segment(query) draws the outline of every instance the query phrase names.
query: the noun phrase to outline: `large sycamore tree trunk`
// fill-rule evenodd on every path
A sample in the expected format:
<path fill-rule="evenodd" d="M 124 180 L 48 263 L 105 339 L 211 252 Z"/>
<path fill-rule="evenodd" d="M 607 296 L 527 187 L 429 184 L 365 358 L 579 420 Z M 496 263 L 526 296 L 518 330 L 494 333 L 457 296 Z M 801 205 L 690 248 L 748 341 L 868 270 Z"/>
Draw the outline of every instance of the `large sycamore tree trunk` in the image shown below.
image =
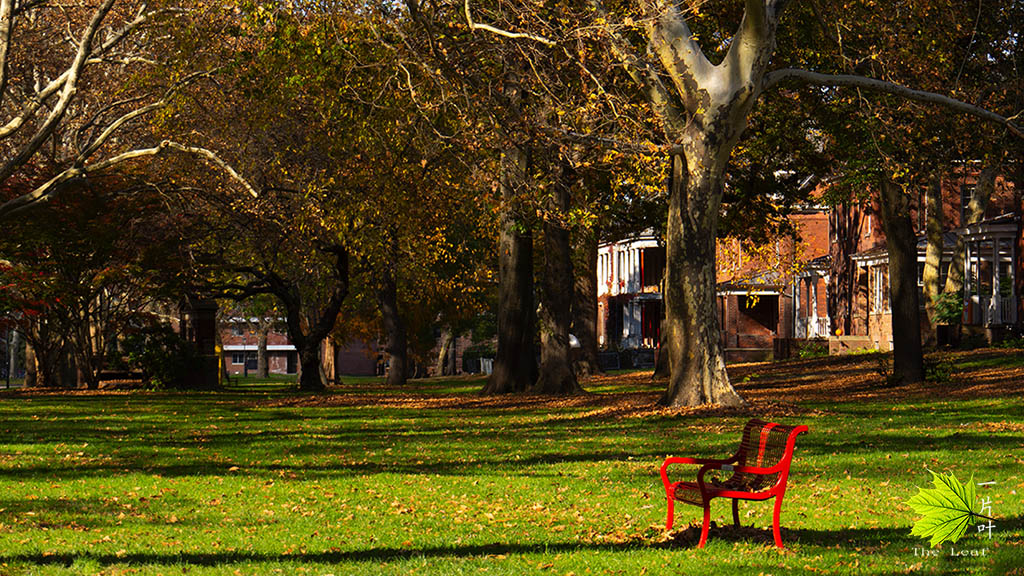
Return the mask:
<path fill-rule="evenodd" d="M 746 126 L 746 120 L 762 88 L 762 82 L 775 46 L 775 35 L 781 3 L 749 0 L 739 27 L 722 62 L 714 65 L 706 58 L 677 4 L 660 0 L 644 1 L 649 54 L 656 58 L 659 66 L 635 49 L 611 24 L 604 27 L 611 49 L 652 106 L 672 147 L 672 174 L 666 237 L 666 277 L 664 329 L 670 375 L 663 403 L 673 407 L 712 403 L 735 405 L 744 403 L 729 382 L 718 332 L 715 245 L 724 173 L 731 153 Z M 596 9 L 604 14 L 604 5 L 598 0 L 592 0 Z"/>
<path fill-rule="evenodd" d="M 496 356 L 492 373 L 483 389 L 482 394 L 500 394 L 525 392 L 537 381 L 536 345 L 534 341 L 536 320 L 533 273 L 533 237 L 529 228 L 520 219 L 514 206 L 519 187 L 525 183 L 529 156 L 524 149 L 513 146 L 505 150 L 502 160 L 502 172 L 499 184 L 504 205 L 501 217 L 498 249 L 499 271 Z"/>
<path fill-rule="evenodd" d="M 439 376 L 451 375 L 455 373 L 448 368 L 452 363 L 450 357 L 452 355 L 455 337 L 450 327 L 446 325 L 442 325 L 439 350 L 435 364 L 435 375 Z"/>
<path fill-rule="evenodd" d="M 893 356 L 893 377 L 895 381 L 906 383 L 919 382 L 924 379 L 924 371 L 917 281 L 917 258 L 916 237 L 911 219 L 909 198 L 900 187 L 883 177 L 880 184 L 881 207 L 889 257 L 889 274 L 892 316 Z"/>
<path fill-rule="evenodd" d="M 35 349 L 30 341 L 25 341 L 25 380 L 24 384 L 26 388 L 34 388 L 39 386 L 39 382 Z"/>
<path fill-rule="evenodd" d="M 566 163 L 560 167 L 552 193 L 550 205 L 551 213 L 544 223 L 544 274 L 541 286 L 541 302 L 539 318 L 541 345 L 541 359 L 539 377 L 531 391 L 542 394 L 576 394 L 582 392 L 571 365 L 569 337 L 573 291 L 568 289 L 573 283 L 572 255 L 569 230 L 565 222 L 569 212 L 570 188 L 574 175 L 574 169 Z"/>
<path fill-rule="evenodd" d="M 597 327 L 598 322 L 597 291 L 597 266 L 598 248 L 597 235 L 593 229 L 585 229 L 581 227 L 573 240 L 575 245 L 573 263 L 574 274 L 571 331 L 576 337 L 580 346 L 579 355 L 574 365 L 577 376 L 586 376 L 599 373 Z"/>
<path fill-rule="evenodd" d="M 504 134 L 508 143 L 502 152 L 500 164 L 499 188 L 502 204 L 498 248 L 498 285 L 497 343 L 492 373 L 481 392 L 486 395 L 525 392 L 533 386 L 538 376 L 535 339 L 536 321 L 533 268 L 533 237 L 531 227 L 521 213 L 519 205 L 529 183 L 531 158 L 528 146 L 521 142 L 514 142 L 511 134 Z M 502 91 L 507 109 L 522 114 L 524 107 L 524 91 L 520 77 L 520 63 L 507 56 Z"/>
<path fill-rule="evenodd" d="M 720 339 L 716 303 L 716 250 L 715 233 L 722 193 L 721 170 L 715 170 L 712 158 L 703 158 L 710 163 L 693 162 L 689 175 L 684 167 L 684 158 L 676 154 L 672 158 L 673 174 L 667 228 L 667 254 L 665 303 L 666 307 L 667 354 L 670 371 L 669 383 L 662 403 L 672 406 L 690 406 L 711 403 L 739 405 L 744 403 L 729 382 Z"/>
<path fill-rule="evenodd" d="M 389 361 L 389 368 L 386 381 L 386 385 L 398 387 L 406 385 L 408 372 L 408 351 L 406 327 L 399 313 L 397 293 L 397 283 L 393 272 L 389 269 L 384 272 L 381 279 L 381 283 L 377 291 L 377 298 L 380 309 L 385 340 L 385 351 L 388 355 Z"/>
<path fill-rule="evenodd" d="M 61 355 L 65 346 L 63 341 L 57 337 L 44 320 L 37 325 L 31 327 L 26 335 L 26 387 L 53 388 L 60 388 L 64 385 L 61 367 Z"/>
<path fill-rule="evenodd" d="M 71 353 L 76 366 L 76 378 L 78 386 L 91 390 L 99 389 L 99 372 L 100 368 L 97 347 L 103 345 L 94 341 L 95 335 L 88 319 L 79 319 L 73 330 L 73 336 L 71 340 Z"/>
<path fill-rule="evenodd" d="M 304 342 L 302 346 L 296 345 L 299 362 L 299 389 L 304 391 L 317 392 L 324 390 L 327 385 L 322 378 L 320 368 L 322 360 L 321 343 L 318 342 L 314 344 Z"/>

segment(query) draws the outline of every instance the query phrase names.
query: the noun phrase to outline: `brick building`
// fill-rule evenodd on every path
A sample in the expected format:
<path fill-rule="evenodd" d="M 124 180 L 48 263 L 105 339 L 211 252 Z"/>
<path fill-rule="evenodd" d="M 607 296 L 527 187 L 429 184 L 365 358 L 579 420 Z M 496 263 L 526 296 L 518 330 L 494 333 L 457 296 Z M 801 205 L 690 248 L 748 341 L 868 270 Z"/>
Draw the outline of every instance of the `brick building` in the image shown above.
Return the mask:
<path fill-rule="evenodd" d="M 791 216 L 800 238 L 781 238 L 772 240 L 766 251 L 755 258 L 743 252 L 736 243 L 724 256 L 720 245 L 717 302 L 723 347 L 728 361 L 745 361 L 773 358 L 778 339 L 791 339 L 794 334 L 794 323 L 802 317 L 794 307 L 796 289 L 809 289 L 806 282 L 798 286 L 790 270 L 796 270 L 795 259 L 815 259 L 828 253 L 828 217 L 823 207 L 809 206 Z M 659 343 L 662 308 L 661 284 L 665 265 L 665 249 L 662 241 L 649 231 L 634 238 L 601 244 L 598 251 L 598 342 L 600 347 L 613 350 L 656 349 Z M 723 265 L 727 261 L 735 261 L 735 266 Z"/>
<path fill-rule="evenodd" d="M 257 371 L 259 337 L 253 328 L 253 324 L 244 319 L 232 318 L 222 324 L 220 331 L 222 347 L 223 361 L 226 371 L 233 376 Z M 272 330 L 267 335 L 267 346 L 268 366 L 270 374 L 296 374 L 298 369 L 298 361 L 296 349 L 289 341 L 287 335 L 280 331 Z"/>
<path fill-rule="evenodd" d="M 852 207 L 809 206 L 791 215 L 800 240 L 773 239 L 774 256 L 770 260 L 719 248 L 718 309 L 723 347 L 728 361 L 745 361 L 787 356 L 792 340 L 827 339 L 833 352 L 860 348 L 891 349 L 893 325 L 889 289 L 888 254 L 877 198 Z M 976 187 L 976 174 L 961 168 L 961 174 L 943 182 L 943 258 L 940 285 L 945 283 L 947 268 L 959 239 L 965 243 L 963 310 L 962 323 L 967 330 L 995 337 L 1008 331 L 1019 331 L 1024 317 L 1024 243 L 1021 190 L 1006 178 L 998 177 L 983 221 L 964 227 L 967 208 Z M 661 240 L 649 232 L 630 239 L 600 245 L 597 265 L 599 310 L 598 345 L 611 350 L 657 348 L 662 307 L 661 285 L 666 254 Z M 918 233 L 918 282 L 922 290 L 926 243 L 923 233 L 927 217 L 923 210 L 914 210 L 910 216 Z M 721 263 L 732 258 L 743 264 L 730 269 Z M 922 296 L 922 323 L 927 323 Z M 923 195 L 917 205 L 924 206 Z"/>
<path fill-rule="evenodd" d="M 325 372 L 332 381 L 344 376 L 373 376 L 381 373 L 381 359 L 376 347 L 357 340 L 340 344 L 327 339 L 322 344 L 321 355 Z M 241 318 L 233 318 L 221 323 L 220 330 L 224 368 L 232 376 L 255 373 L 257 369 L 259 338 L 254 328 L 255 323 Z M 267 333 L 267 347 L 268 367 L 271 374 L 297 374 L 299 369 L 297 352 L 284 330 L 272 329 Z"/>
<path fill-rule="evenodd" d="M 949 264 L 958 241 L 964 242 L 964 282 L 962 323 L 966 330 L 984 334 L 990 338 L 999 338 L 1003 332 L 1019 330 L 1023 316 L 1021 295 L 1024 291 L 1024 236 L 1021 231 L 1021 190 L 1005 177 L 997 177 L 992 195 L 982 221 L 965 227 L 968 205 L 976 189 L 976 174 L 947 179 L 942 185 L 943 227 L 943 252 L 940 286 L 945 284 Z M 880 225 L 877 198 L 865 208 L 857 234 L 857 250 L 848 256 L 854 271 L 853 291 L 847 296 L 851 303 L 850 333 L 848 347 L 862 347 L 890 351 L 893 331 L 886 240 Z M 926 248 L 924 233 L 927 215 L 923 210 L 913 210 L 911 216 L 918 234 L 917 248 L 919 300 L 922 311 L 922 328 L 926 326 L 924 311 L 923 276 Z"/>

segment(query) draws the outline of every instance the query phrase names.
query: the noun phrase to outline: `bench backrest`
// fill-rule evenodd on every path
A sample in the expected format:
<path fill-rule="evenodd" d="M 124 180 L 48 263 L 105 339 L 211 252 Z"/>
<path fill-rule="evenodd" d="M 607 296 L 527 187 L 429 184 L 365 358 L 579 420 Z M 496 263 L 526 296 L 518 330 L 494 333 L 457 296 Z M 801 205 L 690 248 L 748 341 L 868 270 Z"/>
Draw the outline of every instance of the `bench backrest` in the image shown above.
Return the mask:
<path fill-rule="evenodd" d="M 788 426 L 752 418 L 745 426 L 740 446 L 736 456 L 738 465 L 763 468 L 770 468 L 782 463 L 782 469 L 779 474 L 769 475 L 743 475 L 747 490 L 754 492 L 769 488 L 780 480 L 784 480 L 788 473 L 789 464 L 792 459 L 796 435 L 808 430 L 807 426 Z"/>

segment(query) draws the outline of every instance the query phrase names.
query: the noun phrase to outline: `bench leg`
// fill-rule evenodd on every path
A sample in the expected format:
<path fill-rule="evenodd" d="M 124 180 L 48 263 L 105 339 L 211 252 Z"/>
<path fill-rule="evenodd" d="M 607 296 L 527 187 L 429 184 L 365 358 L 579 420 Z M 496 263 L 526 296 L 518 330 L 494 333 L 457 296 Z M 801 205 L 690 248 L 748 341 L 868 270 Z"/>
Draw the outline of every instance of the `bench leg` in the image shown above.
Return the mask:
<path fill-rule="evenodd" d="M 671 530 L 673 526 L 674 522 L 674 498 L 671 496 L 667 496 L 667 510 L 666 531 Z"/>
<path fill-rule="evenodd" d="M 738 507 L 739 499 L 734 498 L 732 501 L 732 509 L 733 515 L 734 527 L 739 528 L 740 526 Z"/>
<path fill-rule="evenodd" d="M 780 516 L 782 504 L 782 494 L 778 494 L 775 498 L 773 518 L 773 532 L 775 544 L 779 549 L 784 548 L 781 537 L 780 530 Z"/>
<path fill-rule="evenodd" d="M 703 548 L 706 542 L 709 530 L 710 516 L 710 503 L 705 501 L 703 512 L 703 522 L 701 535 L 698 548 Z"/>

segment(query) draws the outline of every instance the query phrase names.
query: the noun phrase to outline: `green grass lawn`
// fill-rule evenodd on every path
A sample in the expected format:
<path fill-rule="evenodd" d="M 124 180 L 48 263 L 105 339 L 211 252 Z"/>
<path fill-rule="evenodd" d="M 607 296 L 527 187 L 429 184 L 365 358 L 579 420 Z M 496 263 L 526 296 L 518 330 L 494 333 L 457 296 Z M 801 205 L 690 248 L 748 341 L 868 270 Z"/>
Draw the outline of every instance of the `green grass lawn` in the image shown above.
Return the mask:
<path fill-rule="evenodd" d="M 607 377 L 591 382 L 592 398 L 575 401 L 529 399 L 483 400 L 471 394 L 482 384 L 479 379 L 429 380 L 394 394 L 382 390 L 379 380 L 353 381 L 325 399 L 297 396 L 273 382 L 242 384 L 220 394 L 122 393 L 60 395 L 0 393 L 0 574 L 770 574 L 1023 573 L 1024 401 L 1018 392 L 957 395 L 945 392 L 962 377 L 983 378 L 992 362 L 980 359 L 976 374 L 957 374 L 940 390 L 886 392 L 844 364 L 833 369 L 848 376 L 843 392 L 795 393 L 790 383 L 815 388 L 813 379 L 770 377 L 771 365 L 746 368 L 753 378 L 733 377 L 755 405 L 747 411 L 649 409 L 659 387 L 636 374 Z M 785 552 L 770 547 L 770 503 L 741 503 L 744 529 L 714 528 L 705 550 L 695 549 L 699 508 L 677 505 L 677 533 L 663 534 L 665 504 L 657 468 L 667 454 L 725 456 L 733 452 L 741 426 L 752 414 L 810 426 L 811 433 L 800 437 L 783 513 Z M 986 551 L 983 558 L 950 557 L 948 544 L 934 557 L 921 556 L 928 543 L 909 534 L 914 515 L 904 502 L 931 482 L 927 469 L 954 472 L 963 480 L 998 482 L 978 491 L 992 500 L 992 515 L 1000 519 L 990 539 L 972 530 L 955 548 Z M 716 501 L 713 511 L 718 526 L 732 523 L 727 501 Z M 789 365 L 794 374 L 823 369 L 823 362 Z"/>

